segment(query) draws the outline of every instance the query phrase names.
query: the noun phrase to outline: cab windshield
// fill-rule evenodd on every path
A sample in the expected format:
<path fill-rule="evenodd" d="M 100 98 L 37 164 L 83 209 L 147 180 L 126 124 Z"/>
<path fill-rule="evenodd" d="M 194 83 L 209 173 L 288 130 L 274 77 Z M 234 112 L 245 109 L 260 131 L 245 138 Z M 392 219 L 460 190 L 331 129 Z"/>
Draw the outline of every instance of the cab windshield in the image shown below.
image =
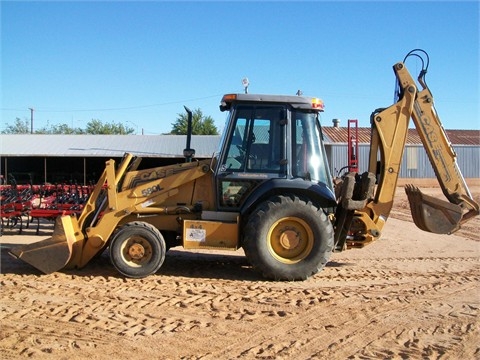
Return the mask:
<path fill-rule="evenodd" d="M 292 112 L 292 140 L 292 150 L 293 158 L 292 175 L 295 177 L 300 177 L 310 181 L 322 182 L 331 187 L 332 183 L 331 175 L 328 171 L 328 166 L 324 147 L 322 139 L 320 123 L 316 112 L 297 111 Z"/>

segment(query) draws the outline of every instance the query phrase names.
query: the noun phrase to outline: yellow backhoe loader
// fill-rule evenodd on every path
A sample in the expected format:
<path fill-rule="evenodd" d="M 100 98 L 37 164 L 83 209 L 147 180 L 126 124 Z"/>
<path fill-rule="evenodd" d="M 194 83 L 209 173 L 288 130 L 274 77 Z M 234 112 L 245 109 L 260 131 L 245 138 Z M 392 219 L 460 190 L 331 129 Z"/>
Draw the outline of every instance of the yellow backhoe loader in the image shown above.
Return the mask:
<path fill-rule="evenodd" d="M 92 258 L 108 248 L 111 262 L 120 273 L 127 277 L 140 278 L 156 273 L 160 268 L 170 247 L 182 246 L 186 249 L 243 249 L 251 265 L 268 279 L 283 280 L 303 280 L 321 270 L 329 260 L 332 252 L 367 245 L 380 237 L 392 207 L 410 119 L 414 122 L 447 201 L 425 195 L 416 187 L 408 185 L 406 189 L 415 223 L 421 230 L 448 235 L 459 229 L 462 223 L 479 214 L 479 207 L 472 197 L 456 162 L 456 155 L 435 112 L 433 97 L 425 82 L 427 63 L 418 77 L 419 87 L 406 68 L 405 61 L 411 54 L 423 59 L 421 50 L 415 50 L 393 68 L 398 84 L 398 100 L 388 108 L 376 110 L 371 117 L 371 148 L 368 172 L 363 174 L 349 173 L 334 183 L 330 173 L 324 149 L 319 115 L 323 110 L 323 101 L 311 97 L 244 94 L 228 94 L 222 97 L 220 109 L 229 113 L 218 151 L 211 159 L 199 161 L 190 147 L 190 129 L 184 154 L 186 161 L 179 164 L 141 170 L 139 158 L 127 153 L 119 165 L 109 161 L 80 216 L 62 216 L 58 218 L 51 238 L 35 243 L 11 249 L 10 253 L 45 273 L 86 266 Z"/>

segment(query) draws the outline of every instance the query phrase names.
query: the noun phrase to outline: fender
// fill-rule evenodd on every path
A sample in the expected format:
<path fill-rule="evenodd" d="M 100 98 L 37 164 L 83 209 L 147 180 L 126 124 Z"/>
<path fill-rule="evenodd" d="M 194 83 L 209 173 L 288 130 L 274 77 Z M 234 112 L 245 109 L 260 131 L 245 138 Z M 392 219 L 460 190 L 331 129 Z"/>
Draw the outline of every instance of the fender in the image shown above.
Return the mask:
<path fill-rule="evenodd" d="M 334 208 L 337 204 L 335 195 L 331 189 L 327 187 L 327 185 L 321 182 L 317 183 L 298 178 L 293 179 L 272 179 L 264 182 L 253 191 L 239 209 L 242 216 L 253 209 L 255 204 L 268 198 L 274 195 L 285 194 L 289 193 L 307 197 L 313 202 L 323 208 Z"/>

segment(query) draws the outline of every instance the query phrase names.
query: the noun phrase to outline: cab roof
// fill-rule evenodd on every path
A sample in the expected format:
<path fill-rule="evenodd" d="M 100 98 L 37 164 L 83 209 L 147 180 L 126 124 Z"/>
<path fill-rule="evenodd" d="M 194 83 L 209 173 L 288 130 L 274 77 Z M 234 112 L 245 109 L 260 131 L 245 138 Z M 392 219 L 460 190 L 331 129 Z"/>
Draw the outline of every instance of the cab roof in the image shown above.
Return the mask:
<path fill-rule="evenodd" d="M 247 94 L 240 93 L 236 94 L 228 94 L 224 95 L 221 101 L 220 110 L 223 111 L 230 109 L 232 103 L 245 102 L 274 103 L 283 104 L 287 104 L 295 108 L 307 109 L 320 111 L 324 111 L 324 105 L 322 100 L 318 98 L 301 96 L 287 95 Z"/>

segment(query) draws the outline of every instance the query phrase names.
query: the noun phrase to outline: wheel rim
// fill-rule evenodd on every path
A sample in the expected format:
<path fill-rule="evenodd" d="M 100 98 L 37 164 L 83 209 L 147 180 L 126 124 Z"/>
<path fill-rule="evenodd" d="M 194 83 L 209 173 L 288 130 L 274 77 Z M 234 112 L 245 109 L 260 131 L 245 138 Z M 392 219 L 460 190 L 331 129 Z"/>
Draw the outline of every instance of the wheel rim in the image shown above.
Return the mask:
<path fill-rule="evenodd" d="M 294 217 L 286 217 L 275 222 L 270 228 L 268 234 L 268 248 L 272 255 L 280 262 L 288 264 L 292 264 L 300 261 L 306 258 L 313 249 L 314 239 L 313 233 L 309 225 L 302 219 Z"/>
<path fill-rule="evenodd" d="M 128 238 L 122 243 L 121 248 L 121 256 L 123 261 L 127 264 L 132 267 L 140 267 L 144 264 L 149 262 L 152 257 L 152 247 L 149 241 L 139 236 L 133 236 Z"/>

